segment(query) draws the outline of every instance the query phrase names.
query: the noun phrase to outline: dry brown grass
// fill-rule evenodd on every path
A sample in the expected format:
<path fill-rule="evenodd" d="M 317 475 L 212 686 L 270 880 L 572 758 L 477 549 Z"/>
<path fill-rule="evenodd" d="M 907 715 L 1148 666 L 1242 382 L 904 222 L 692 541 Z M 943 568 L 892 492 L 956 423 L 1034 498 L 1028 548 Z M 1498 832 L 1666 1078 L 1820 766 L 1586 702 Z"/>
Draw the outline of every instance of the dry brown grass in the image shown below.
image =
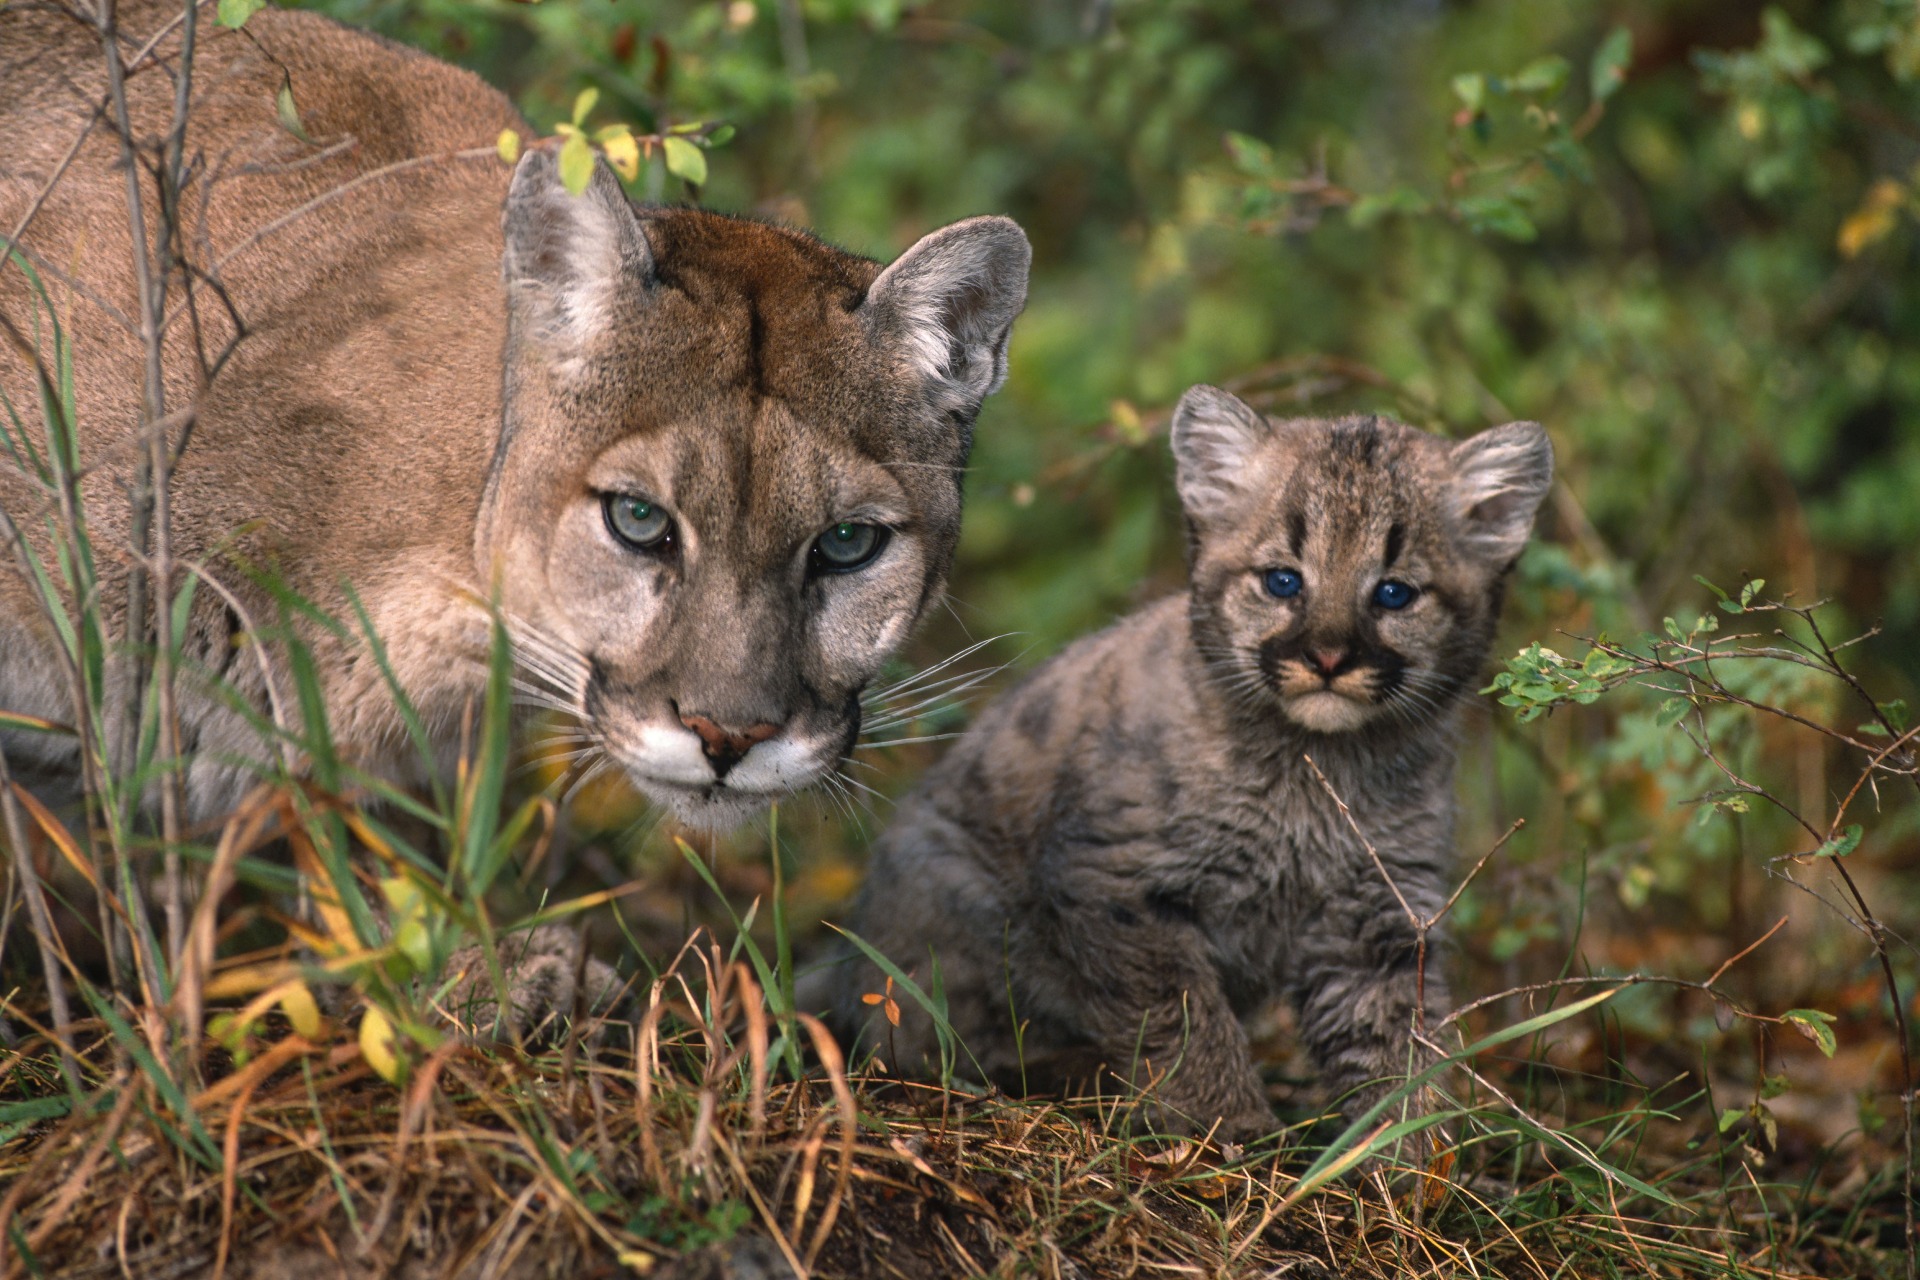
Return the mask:
<path fill-rule="evenodd" d="M 76 1058 L 93 1088 L 69 1114 L 31 1119 L 23 1101 L 56 1111 L 67 1099 L 47 1036 L 8 1054 L 0 1074 L 0 1266 L 6 1275 L 277 1277 L 875 1276 L 1543 1277 L 1846 1277 L 1896 1274 L 1894 1253 L 1872 1249 L 1890 1202 L 1852 1220 L 1799 1221 L 1742 1166 L 1717 1181 L 1703 1161 L 1656 1179 L 1675 1207 L 1624 1194 L 1535 1146 L 1517 1183 L 1496 1169 L 1486 1132 L 1421 1175 L 1337 1182 L 1299 1194 L 1310 1151 L 1304 1127 L 1284 1131 L 1274 1148 L 1248 1152 L 1129 1132 L 1130 1110 L 1108 1099 L 1066 1105 L 845 1075 L 835 1046 L 811 1021 L 775 1019 L 748 969 L 711 944 L 687 947 L 642 997 L 637 1019 L 567 1035 L 540 1053 L 452 1038 L 417 1057 L 399 1087 L 373 1074 L 348 1026 L 331 1021 L 311 1040 L 270 1016 L 241 1048 L 245 1065 L 210 1047 L 201 1086 L 139 1051 L 138 1023 L 77 1022 Z M 782 1073 L 782 1032 L 806 1037 L 812 1066 L 798 1081 Z"/>

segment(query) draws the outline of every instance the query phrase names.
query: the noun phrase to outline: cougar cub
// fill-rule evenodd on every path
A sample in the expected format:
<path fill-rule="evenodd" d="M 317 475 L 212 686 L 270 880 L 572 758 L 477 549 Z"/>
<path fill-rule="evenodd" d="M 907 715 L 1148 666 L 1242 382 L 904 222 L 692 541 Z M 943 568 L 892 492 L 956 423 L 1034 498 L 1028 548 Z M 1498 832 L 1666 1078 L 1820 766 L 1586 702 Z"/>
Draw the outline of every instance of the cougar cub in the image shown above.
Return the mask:
<path fill-rule="evenodd" d="M 1512 423 L 1457 443 L 1378 417 L 1270 420 L 1221 390 L 1199 385 L 1182 398 L 1171 427 L 1180 494 L 1190 527 L 1191 588 L 1068 648 L 989 710 L 904 805 L 877 848 L 852 929 L 926 984 L 937 961 L 954 1028 L 985 1073 L 1001 1081 L 1088 1081 L 1104 1068 L 1153 1089 L 1164 1119 L 1243 1137 L 1272 1129 L 1272 1115 L 1238 1016 L 1283 995 L 1328 1083 L 1355 1110 L 1408 1065 L 1417 989 L 1415 933 L 1394 892 L 1305 759 L 1318 764 L 1413 910 L 1433 914 L 1448 886 L 1456 706 L 1473 687 L 1494 633 L 1505 577 L 1522 549 L 1551 475 L 1552 447 L 1539 425 Z M 860 996 L 880 989 L 882 977 L 866 962 L 842 964 L 834 981 L 840 1026 L 912 1071 L 937 1053 L 930 1019 L 903 999 L 898 1029 L 878 1023 Z M 1429 1011 L 1447 1007 L 1440 975 L 1424 980 Z"/>

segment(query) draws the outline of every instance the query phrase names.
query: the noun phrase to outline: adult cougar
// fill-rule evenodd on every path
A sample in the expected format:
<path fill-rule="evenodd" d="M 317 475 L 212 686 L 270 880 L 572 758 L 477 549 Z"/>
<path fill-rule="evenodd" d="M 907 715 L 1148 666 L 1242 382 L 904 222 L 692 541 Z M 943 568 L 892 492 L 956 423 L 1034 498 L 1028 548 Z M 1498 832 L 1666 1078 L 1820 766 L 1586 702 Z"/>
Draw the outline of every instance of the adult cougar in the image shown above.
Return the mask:
<path fill-rule="evenodd" d="M 1247 1138 L 1274 1126 L 1239 1016 L 1287 997 L 1331 1090 L 1357 1114 L 1426 1051 L 1410 1041 L 1421 993 L 1434 1020 L 1449 1007 L 1440 974 L 1420 975 L 1410 909 L 1433 917 L 1447 892 L 1457 711 L 1487 657 L 1507 573 L 1522 550 L 1551 475 L 1552 447 L 1539 425 L 1515 422 L 1455 443 L 1382 418 L 1270 420 L 1220 389 L 1194 387 L 1175 410 L 1171 438 L 1190 535 L 1191 587 L 1064 651 L 986 713 L 924 781 L 877 846 L 853 931 L 926 982 L 937 959 L 954 1029 L 986 1073 L 1007 1081 L 1089 1082 L 1103 1068 L 1155 1088 L 1164 1119 Z M 937 1062 L 936 1029 L 922 1010 L 900 999 L 901 1027 L 879 1022 L 862 996 L 883 986 L 876 967 L 862 960 L 835 973 L 837 1021 L 910 1071 Z M 1349 807 L 1360 836 L 1325 791 L 1323 775 Z"/>
<path fill-rule="evenodd" d="M 859 730 L 859 693 L 943 589 L 959 527 L 962 474 L 980 401 L 1003 381 L 1009 329 L 1023 304 L 1030 249 L 1015 223 L 983 216 L 934 231 L 885 269 L 797 231 L 693 210 L 633 206 L 603 165 L 581 197 L 564 191 L 549 153 L 533 148 L 511 172 L 493 153 L 503 128 L 533 136 L 505 98 L 466 72 L 308 13 L 264 10 L 239 33 L 214 26 L 210 4 L 201 9 L 180 223 L 188 266 L 206 280 L 166 332 L 168 407 L 196 406 L 172 490 L 174 555 L 220 579 L 229 596 L 202 589 L 190 624 L 181 714 L 191 815 L 206 819 L 235 802 L 267 747 L 245 714 L 207 691 L 214 676 L 257 709 L 299 719 L 292 685 L 254 660 L 248 635 L 276 624 L 274 596 L 237 563 L 260 567 L 330 615 L 352 622 L 355 591 L 438 749 L 456 749 L 466 708 L 484 684 L 490 597 L 499 600 L 529 687 L 577 717 L 642 790 L 694 824 L 729 823 L 833 770 Z M 88 517 L 107 580 L 100 604 L 120 608 L 143 359 L 118 138 L 98 123 L 62 177 L 55 171 L 107 92 L 97 32 L 55 6 L 0 9 L 0 235 L 12 229 L 52 183 L 20 246 L 71 336 Z M 406 777 L 415 753 L 365 644 L 307 625 L 334 742 L 364 770 Z M 45 622 L 15 546 L 0 561 L 0 708 L 71 720 L 56 631 Z M 164 130 L 175 93 L 179 0 L 121 3 L 121 45 L 129 57 L 156 39 L 126 79 L 136 138 L 148 144 Z M 49 318 L 24 270 L 0 269 L 0 389 L 37 436 L 34 347 Z M 0 505 L 48 564 L 46 491 L 27 460 L 0 452 Z M 76 766 L 70 739 L 3 734 L 11 758 L 56 775 Z M 238 331 L 245 337 L 204 388 L 197 370 Z M 283 86 L 299 107 L 299 136 L 275 118 Z"/>

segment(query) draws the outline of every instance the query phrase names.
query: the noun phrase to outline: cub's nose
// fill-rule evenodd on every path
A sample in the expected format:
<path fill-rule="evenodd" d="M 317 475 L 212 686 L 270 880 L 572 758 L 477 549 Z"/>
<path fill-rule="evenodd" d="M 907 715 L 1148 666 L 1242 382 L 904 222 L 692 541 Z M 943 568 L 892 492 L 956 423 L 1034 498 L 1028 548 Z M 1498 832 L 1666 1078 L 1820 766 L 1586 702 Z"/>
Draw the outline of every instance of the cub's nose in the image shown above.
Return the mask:
<path fill-rule="evenodd" d="M 783 726 L 765 722 L 758 723 L 738 730 L 723 726 L 707 716 L 693 713 L 681 713 L 680 718 L 683 725 L 698 735 L 702 741 L 704 753 L 711 763 L 717 777 L 722 778 L 741 760 L 754 745 L 778 734 Z"/>
<path fill-rule="evenodd" d="M 1347 656 L 1347 650 L 1343 648 L 1315 648 L 1310 651 L 1310 656 L 1324 678 L 1331 678 L 1338 672 Z"/>

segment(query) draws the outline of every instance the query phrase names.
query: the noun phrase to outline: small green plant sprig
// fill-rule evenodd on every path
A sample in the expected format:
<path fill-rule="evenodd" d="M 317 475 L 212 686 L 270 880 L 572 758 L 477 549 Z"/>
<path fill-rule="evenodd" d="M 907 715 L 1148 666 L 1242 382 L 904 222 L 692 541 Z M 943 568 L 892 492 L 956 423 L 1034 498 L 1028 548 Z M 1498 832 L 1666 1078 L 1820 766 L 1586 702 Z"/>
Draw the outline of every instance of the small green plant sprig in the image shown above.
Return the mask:
<path fill-rule="evenodd" d="M 698 121 L 675 124 L 657 133 L 635 133 L 630 125 L 619 121 L 589 131 L 585 123 L 601 96 L 596 88 L 587 87 L 575 97 L 570 120 L 556 125 L 556 135 L 563 139 L 558 156 L 559 175 L 568 191 L 576 196 L 584 192 L 592 176 L 596 147 L 622 179 L 631 183 L 639 178 L 642 164 L 651 161 L 657 149 L 667 171 L 696 191 L 708 181 L 709 169 L 705 150 L 725 145 L 736 132 L 731 124 Z M 522 146 L 520 133 L 510 127 L 499 134 L 498 147 L 502 159 L 508 163 L 517 161 Z"/>
<path fill-rule="evenodd" d="M 1510 75 L 1464 72 L 1453 77 L 1451 87 L 1458 104 L 1450 118 L 1448 140 L 1449 172 L 1437 191 L 1404 184 L 1373 193 L 1354 192 L 1330 181 L 1323 161 L 1305 176 L 1291 173 L 1269 144 L 1240 133 L 1226 134 L 1225 147 L 1242 180 L 1240 216 L 1251 230 L 1272 232 L 1310 229 L 1325 210 L 1344 207 L 1355 226 L 1367 227 L 1389 216 L 1441 216 L 1474 232 L 1526 243 L 1537 238 L 1536 209 L 1544 193 L 1543 182 L 1588 183 L 1593 170 L 1583 141 L 1604 115 L 1608 99 L 1622 86 L 1632 53 L 1630 32 L 1617 26 L 1600 42 L 1589 62 L 1587 107 L 1570 119 L 1559 103 L 1574 74 L 1571 62 L 1556 53 L 1535 58 Z"/>
<path fill-rule="evenodd" d="M 1714 810 L 1742 815 L 1761 802 L 1788 818 L 1809 843 L 1768 859 L 1768 871 L 1830 906 L 1869 940 L 1884 979 L 1901 1060 L 1905 1191 L 1910 1206 L 1913 1187 L 1913 1073 L 1906 1007 L 1892 958 L 1901 941 L 1875 914 L 1846 861 L 1860 849 L 1867 832 L 1848 815 L 1864 794 L 1879 804 L 1881 783 L 1904 782 L 1920 795 L 1919 725 L 1913 724 L 1904 700 L 1878 700 L 1845 663 L 1842 655 L 1879 633 L 1876 626 L 1846 640 L 1831 640 L 1819 617 L 1825 601 L 1804 605 L 1764 598 L 1765 579 L 1753 579 L 1731 593 L 1698 574 L 1696 580 L 1714 595 L 1717 611 L 1702 612 L 1689 626 L 1666 616 L 1662 633 L 1645 633 L 1632 645 L 1594 637 L 1583 657 L 1571 658 L 1535 642 L 1518 652 L 1486 688 L 1524 724 L 1565 706 L 1587 706 L 1627 685 L 1649 690 L 1662 699 L 1653 714 L 1656 725 L 1682 731 L 1727 784 L 1698 798 Z M 1747 718 L 1769 717 L 1840 746 L 1852 760 L 1853 777 L 1828 814 L 1817 820 L 1728 760 L 1720 745 L 1725 729 L 1708 716 L 1725 708 Z M 1833 1015 L 1814 1009 L 1793 1009 L 1771 1020 L 1792 1027 L 1830 1058 L 1837 1047 Z M 1822 687 L 1835 711 L 1824 715 L 1791 704 L 1782 689 Z M 1797 878 L 1797 868 L 1828 867 L 1842 889 L 1839 901 Z M 1748 1110 L 1723 1113 L 1721 1131 L 1749 1117 L 1764 1135 L 1773 1127 L 1761 1095 Z M 1720 633 L 1720 614 L 1778 622 L 1771 632 Z M 1784 672 L 1790 680 L 1768 684 L 1754 669 Z M 1855 715 L 1838 716 L 1849 703 Z"/>

